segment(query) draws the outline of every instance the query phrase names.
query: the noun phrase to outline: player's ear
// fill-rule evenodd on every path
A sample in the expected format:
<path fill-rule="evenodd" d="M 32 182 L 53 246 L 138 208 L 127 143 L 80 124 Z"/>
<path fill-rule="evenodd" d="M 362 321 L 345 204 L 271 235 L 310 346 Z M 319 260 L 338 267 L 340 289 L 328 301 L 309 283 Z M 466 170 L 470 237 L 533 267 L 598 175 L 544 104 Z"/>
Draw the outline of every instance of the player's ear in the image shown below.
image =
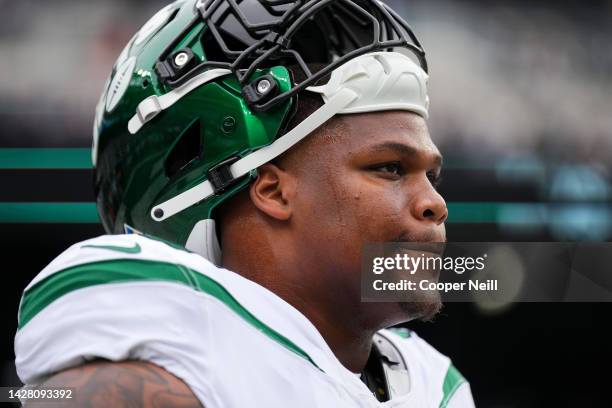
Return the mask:
<path fill-rule="evenodd" d="M 292 211 L 291 205 L 296 189 L 296 181 L 294 176 L 276 165 L 271 163 L 267 163 L 258 168 L 258 176 L 251 186 L 249 191 L 252 202 L 258 209 L 269 216 L 278 220 L 287 220 L 291 217 Z"/>

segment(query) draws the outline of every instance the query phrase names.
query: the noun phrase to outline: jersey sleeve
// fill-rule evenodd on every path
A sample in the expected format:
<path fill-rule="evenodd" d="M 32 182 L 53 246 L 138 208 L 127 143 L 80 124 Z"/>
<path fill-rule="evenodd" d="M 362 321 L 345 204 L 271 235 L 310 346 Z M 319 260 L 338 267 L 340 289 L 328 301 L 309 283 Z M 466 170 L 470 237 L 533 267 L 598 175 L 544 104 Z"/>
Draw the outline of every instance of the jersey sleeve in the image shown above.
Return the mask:
<path fill-rule="evenodd" d="M 203 401 L 208 397 L 213 398 L 205 380 L 206 362 L 212 362 L 206 344 L 210 331 L 207 325 L 207 300 L 198 289 L 194 272 L 178 263 L 171 256 L 173 249 L 146 239 L 128 236 L 119 238 L 103 237 L 73 246 L 53 262 L 26 288 L 20 304 L 18 329 L 15 339 L 16 366 L 19 377 L 26 384 L 37 384 L 56 372 L 100 358 L 112 361 L 133 360 L 149 361 L 162 367 L 187 383 L 202 402 L 211 406 L 220 406 L 214 401 Z M 200 356 L 196 364 L 191 356 Z M 197 382 L 189 381 L 193 378 L 200 378 Z"/>

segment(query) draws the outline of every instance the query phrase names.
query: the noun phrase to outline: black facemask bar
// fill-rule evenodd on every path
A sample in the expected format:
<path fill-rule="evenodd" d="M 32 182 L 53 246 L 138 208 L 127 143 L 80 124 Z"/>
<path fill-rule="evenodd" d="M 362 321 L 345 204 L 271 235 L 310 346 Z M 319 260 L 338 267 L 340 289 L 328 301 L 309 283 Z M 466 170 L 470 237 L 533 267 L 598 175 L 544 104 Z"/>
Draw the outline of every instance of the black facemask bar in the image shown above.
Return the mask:
<path fill-rule="evenodd" d="M 209 68 L 225 68 L 231 70 L 238 78 L 250 107 L 257 111 L 266 111 L 285 101 L 329 74 L 336 68 L 358 56 L 372 52 L 392 50 L 398 48 L 406 49 L 415 55 L 424 71 L 428 71 L 425 54 L 416 36 L 408 24 L 391 8 L 377 0 L 257 0 L 275 20 L 256 24 L 250 23 L 239 5 L 244 0 L 200 0 L 195 7 L 197 15 L 190 23 L 166 48 L 160 56 L 156 65 L 156 69 L 163 82 L 172 87 L 177 87 Z M 302 54 L 291 47 L 292 39 L 302 26 L 320 11 L 328 7 L 334 9 L 330 14 L 335 30 L 340 30 L 347 41 L 357 48 L 337 57 L 316 73 L 312 72 Z M 223 53 L 227 61 L 206 61 L 189 67 L 187 71 L 175 76 L 168 74 L 168 58 L 182 39 L 203 21 Z M 294 61 L 291 65 L 299 67 L 303 79 L 294 85 L 291 90 L 262 99 L 254 100 L 248 97 L 251 93 L 246 92 L 246 87 L 252 87 L 251 78 L 257 69 L 271 66 L 270 61 Z M 230 50 L 220 32 L 220 26 L 230 14 L 235 18 L 244 29 L 255 41 L 243 50 Z M 373 29 L 372 42 L 360 47 L 359 34 L 353 27 L 364 30 L 369 26 Z M 340 40 L 330 32 L 329 40 L 337 45 Z M 353 28 L 344 19 L 352 19 Z M 368 7 L 369 11 L 360 6 L 358 2 Z"/>

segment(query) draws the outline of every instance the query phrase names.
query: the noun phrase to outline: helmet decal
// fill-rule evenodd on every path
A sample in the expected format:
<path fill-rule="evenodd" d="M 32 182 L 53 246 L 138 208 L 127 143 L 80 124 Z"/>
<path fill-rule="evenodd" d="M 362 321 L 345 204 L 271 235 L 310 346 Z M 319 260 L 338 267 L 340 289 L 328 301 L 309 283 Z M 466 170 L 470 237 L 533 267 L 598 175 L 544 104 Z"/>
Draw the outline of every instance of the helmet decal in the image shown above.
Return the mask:
<path fill-rule="evenodd" d="M 118 66 L 117 71 L 110 84 L 106 98 L 106 111 L 111 112 L 117 105 L 127 90 L 133 74 L 136 63 L 136 58 L 134 57 L 129 58 Z"/>
<path fill-rule="evenodd" d="M 93 126 L 92 156 L 92 163 L 94 168 L 96 167 L 97 159 L 98 145 L 99 131 L 106 104 L 106 96 L 107 92 L 110 82 L 110 76 L 105 83 L 103 87 L 103 91 L 96 106 L 96 108 Z"/>
<path fill-rule="evenodd" d="M 171 16 L 176 10 L 175 4 L 170 4 L 159 11 L 148 21 L 145 24 L 135 36 L 133 40 L 133 45 L 139 45 L 145 41 L 152 34 L 164 25 L 168 21 Z"/>

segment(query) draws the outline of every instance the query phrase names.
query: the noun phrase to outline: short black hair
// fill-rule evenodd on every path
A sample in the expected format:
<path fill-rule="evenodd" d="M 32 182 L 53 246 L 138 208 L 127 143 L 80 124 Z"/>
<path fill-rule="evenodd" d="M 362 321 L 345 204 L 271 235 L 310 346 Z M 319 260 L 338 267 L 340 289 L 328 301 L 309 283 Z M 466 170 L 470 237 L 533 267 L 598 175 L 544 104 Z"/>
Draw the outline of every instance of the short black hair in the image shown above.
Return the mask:
<path fill-rule="evenodd" d="M 320 95 L 304 90 L 298 93 L 294 98 L 295 108 L 282 134 L 286 133 L 293 129 L 317 110 L 324 105 L 324 101 Z M 303 71 L 298 66 L 289 66 L 288 69 L 290 72 L 293 84 L 302 82 L 305 78 Z M 309 64 L 309 68 L 313 73 L 324 68 L 325 64 Z M 329 75 L 317 81 L 316 85 L 326 83 L 328 82 L 330 76 Z"/>

